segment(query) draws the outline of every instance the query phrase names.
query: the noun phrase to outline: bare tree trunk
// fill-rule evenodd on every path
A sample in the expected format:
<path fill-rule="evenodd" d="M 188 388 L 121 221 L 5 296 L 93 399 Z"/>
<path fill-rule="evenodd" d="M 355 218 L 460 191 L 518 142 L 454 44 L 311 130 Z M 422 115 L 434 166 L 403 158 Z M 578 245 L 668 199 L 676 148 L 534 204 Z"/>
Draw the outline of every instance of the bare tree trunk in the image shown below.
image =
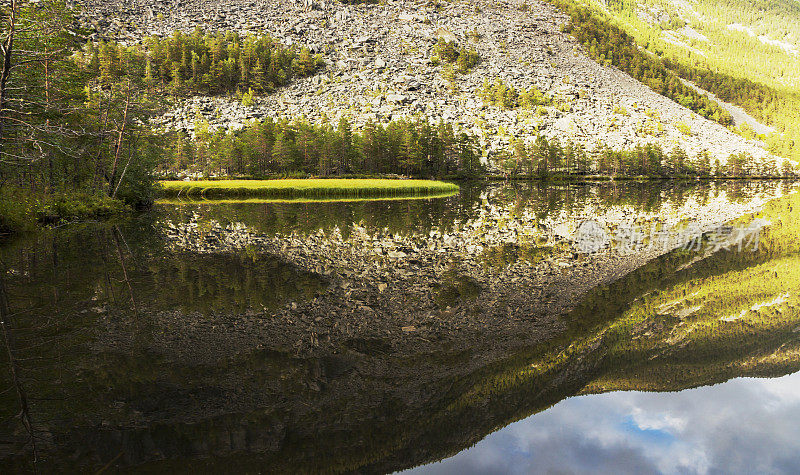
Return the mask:
<path fill-rule="evenodd" d="M 12 60 L 16 23 L 16 14 L 18 6 L 18 0 L 11 0 L 10 9 L 8 13 L 8 30 L 5 38 L 0 45 L 0 53 L 2 53 L 2 68 L 0 71 L 0 151 L 3 150 L 5 135 L 5 118 L 6 104 L 8 100 L 8 82 L 13 64 Z"/>
<path fill-rule="evenodd" d="M 14 351 L 15 344 L 11 326 L 11 319 L 12 317 L 8 303 L 4 280 L 5 270 L 0 268 L 0 329 L 2 333 L 3 342 L 9 362 L 12 383 L 18 398 L 20 409 L 18 417 L 22 423 L 28 436 L 32 451 L 34 468 L 35 472 L 38 459 L 37 446 L 26 392 L 24 390 L 20 377 L 20 367 Z"/>
<path fill-rule="evenodd" d="M 113 192 L 111 196 L 112 198 L 116 198 L 117 192 L 124 178 L 132 159 L 134 154 L 134 150 L 131 150 L 129 154 L 128 159 L 124 168 L 117 182 Z M 135 145 L 138 140 L 138 135 L 133 141 Z"/>
<path fill-rule="evenodd" d="M 130 103 L 131 101 L 131 84 L 129 78 L 128 83 L 125 106 L 123 116 L 122 123 L 119 129 L 117 140 L 115 146 L 115 156 L 112 168 L 111 176 L 109 182 L 109 196 L 113 196 L 116 190 L 115 185 L 119 162 L 120 155 L 124 134 L 126 127 Z"/>
<path fill-rule="evenodd" d="M 49 111 L 50 107 L 50 75 L 48 50 L 45 46 L 44 74 L 45 72 L 45 100 L 46 110 Z M 49 192 L 54 185 L 54 178 L 53 159 L 51 153 L 47 153 L 48 173 L 48 182 L 44 189 Z M 50 123 L 49 117 L 45 122 L 45 130 L 49 129 Z"/>
<path fill-rule="evenodd" d="M 99 176 L 101 169 L 101 160 L 104 140 L 106 135 L 106 128 L 108 124 L 109 116 L 109 111 L 103 109 L 103 99 L 101 95 L 98 104 L 98 126 L 97 133 L 98 137 L 97 152 L 95 157 L 93 185 L 95 190 L 99 191 L 102 190 L 102 186 L 99 182 Z M 102 170 L 103 175 L 106 176 L 106 171 Z M 109 96 L 109 105 L 112 99 Z"/>
<path fill-rule="evenodd" d="M 126 267 L 124 258 L 119 245 L 119 236 L 121 236 L 119 229 L 115 226 L 112 232 L 112 238 L 113 236 L 116 250 L 119 261 L 123 274 L 124 281 L 128 289 L 132 308 L 136 317 L 139 315 L 138 309 L 136 304 L 134 291 L 130 282 Z"/>

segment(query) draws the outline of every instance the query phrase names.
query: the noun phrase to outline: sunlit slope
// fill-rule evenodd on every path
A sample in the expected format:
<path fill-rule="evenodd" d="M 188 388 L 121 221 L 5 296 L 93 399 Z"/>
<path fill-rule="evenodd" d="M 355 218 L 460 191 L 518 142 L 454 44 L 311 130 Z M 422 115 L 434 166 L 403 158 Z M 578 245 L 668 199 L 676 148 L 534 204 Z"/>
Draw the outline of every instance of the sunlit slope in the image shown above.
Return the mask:
<path fill-rule="evenodd" d="M 753 1 L 729 0 L 706 0 L 695 2 L 676 0 L 605 1 L 591 0 L 550 0 L 564 9 L 577 7 L 587 9 L 594 16 L 618 27 L 633 38 L 638 46 L 654 58 L 658 58 L 681 78 L 715 94 L 719 99 L 739 106 L 762 123 L 775 127 L 777 131 L 764 138 L 772 153 L 797 160 L 800 155 L 796 137 L 800 137 L 800 95 L 797 91 L 800 84 L 800 3 L 793 0 Z M 582 41 L 596 59 L 611 63 L 648 85 L 652 71 L 643 70 L 634 64 L 620 63 L 614 55 L 620 46 L 615 44 L 610 52 L 603 49 L 614 40 L 615 33 L 607 29 L 602 33 L 590 33 L 596 41 Z M 748 137 L 755 138 L 755 133 L 748 127 L 740 127 L 737 131 Z M 578 17 L 573 14 L 573 24 Z"/>

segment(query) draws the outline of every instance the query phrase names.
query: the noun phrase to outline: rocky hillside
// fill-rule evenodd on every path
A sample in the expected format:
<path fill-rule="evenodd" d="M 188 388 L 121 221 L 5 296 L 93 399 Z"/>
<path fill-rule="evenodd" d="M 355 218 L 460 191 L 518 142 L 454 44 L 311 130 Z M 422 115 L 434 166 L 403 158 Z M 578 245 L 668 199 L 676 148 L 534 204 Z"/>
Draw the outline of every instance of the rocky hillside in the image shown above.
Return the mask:
<path fill-rule="evenodd" d="M 192 131 L 198 110 L 214 127 L 239 128 L 248 120 L 270 116 L 290 118 L 305 116 L 313 121 L 325 117 L 335 120 L 344 113 L 358 126 L 368 120 L 383 121 L 408 116 L 426 116 L 434 121 L 446 120 L 480 137 L 489 152 L 505 149 L 512 137 L 532 139 L 537 133 L 583 143 L 591 149 L 602 143 L 617 149 L 628 149 L 639 143 L 657 143 L 670 150 L 678 144 L 692 156 L 705 149 L 725 163 L 729 154 L 746 152 L 758 158 L 770 157 L 758 141 L 749 141 L 659 95 L 621 71 L 601 65 L 590 59 L 575 40 L 560 30 L 568 18 L 547 3 L 514 1 L 438 2 L 387 1 L 382 4 L 349 5 L 334 1 L 309 4 L 301 2 L 178 0 L 159 2 L 82 0 L 84 22 L 96 32 L 95 38 L 113 38 L 131 43 L 147 35 L 168 35 L 177 30 L 237 31 L 243 34 L 269 34 L 288 45 L 303 45 L 324 56 L 327 65 L 319 75 L 299 80 L 247 106 L 232 98 L 194 97 L 162 117 L 160 125 Z M 498 79 L 520 91 L 534 86 L 553 99 L 554 106 L 509 110 L 485 104 L 479 92 L 486 80 L 493 82 Z M 479 53 L 481 61 L 468 72 L 449 75 L 447 66 L 431 60 L 438 38 L 454 41 Z"/>

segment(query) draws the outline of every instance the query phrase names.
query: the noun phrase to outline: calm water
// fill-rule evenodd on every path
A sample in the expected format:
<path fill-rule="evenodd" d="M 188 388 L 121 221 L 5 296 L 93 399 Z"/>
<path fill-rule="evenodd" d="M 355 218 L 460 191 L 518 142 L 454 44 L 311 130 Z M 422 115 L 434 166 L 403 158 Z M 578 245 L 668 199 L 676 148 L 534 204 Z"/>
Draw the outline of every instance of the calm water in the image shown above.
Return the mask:
<path fill-rule="evenodd" d="M 392 278 L 384 286 L 372 285 L 371 263 L 348 262 L 356 253 L 344 245 L 354 232 L 407 244 L 399 236 L 415 236 L 414 246 L 424 247 L 440 233 L 457 235 L 493 213 L 493 228 L 521 218 L 541 224 L 588 211 L 601 216 L 657 217 L 682 210 L 741 205 L 751 199 L 789 192 L 787 184 L 761 182 L 718 185 L 646 184 L 466 187 L 454 197 L 428 200 L 313 203 L 190 203 L 157 205 L 152 212 L 113 222 L 76 224 L 13 239 L 0 246 L 0 302 L 4 312 L 0 402 L 0 472 L 58 471 L 227 472 L 391 472 L 409 469 L 426 473 L 635 472 L 798 472 L 800 344 L 800 268 L 797 202 L 792 196 L 763 211 L 772 223 L 757 253 L 718 252 L 699 261 L 692 253 L 677 251 L 650 262 L 618 280 L 590 289 L 568 313 L 535 319 L 529 325 L 509 307 L 508 319 L 524 322 L 493 338 L 517 338 L 521 332 L 534 343 L 507 351 L 472 327 L 466 330 L 430 323 L 426 333 L 407 328 L 408 337 L 390 340 L 380 323 L 352 316 L 372 312 L 375 300 L 388 299 L 393 319 L 415 311 L 415 303 L 395 296 Z M 329 243 L 331 252 L 343 264 L 339 274 L 316 270 L 312 256 L 286 250 L 301 242 Z M 462 289 L 436 312 L 471 316 L 473 298 Z M 227 248 L 212 230 L 223 227 L 266 238 Z M 427 263 L 412 264 L 408 286 L 440 286 L 422 279 Z M 510 284 L 502 291 L 524 299 L 531 290 Z M 200 231 L 191 243 L 174 230 L 185 226 Z M 503 266 L 485 271 L 514 283 Z M 332 309 L 325 315 L 307 313 L 310 305 Z M 397 245 L 410 262 L 415 260 L 414 250 Z"/>
<path fill-rule="evenodd" d="M 797 449 L 800 420 L 800 374 L 774 379 L 739 378 L 722 384 L 670 393 L 619 392 L 566 399 L 546 411 L 516 423 L 488 436 L 476 445 L 445 461 L 408 470 L 407 473 L 438 474 L 565 472 L 617 473 L 624 472 L 647 473 L 795 473 L 800 465 L 800 454 Z"/>

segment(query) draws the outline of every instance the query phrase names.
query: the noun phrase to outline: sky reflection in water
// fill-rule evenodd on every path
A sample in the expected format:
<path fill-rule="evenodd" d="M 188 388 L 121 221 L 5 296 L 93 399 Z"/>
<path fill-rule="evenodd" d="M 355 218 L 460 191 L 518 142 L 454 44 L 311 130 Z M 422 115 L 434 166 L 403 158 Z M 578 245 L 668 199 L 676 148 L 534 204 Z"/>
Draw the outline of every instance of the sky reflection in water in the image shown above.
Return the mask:
<path fill-rule="evenodd" d="M 800 435 L 800 372 L 780 378 L 772 379 L 739 378 L 722 384 L 670 393 L 619 392 L 570 398 L 541 413 L 518 422 L 488 436 L 475 446 L 439 463 L 424 466 L 405 472 L 420 474 L 523 473 L 798 473 L 800 469 L 800 453 L 796 450 Z"/>

